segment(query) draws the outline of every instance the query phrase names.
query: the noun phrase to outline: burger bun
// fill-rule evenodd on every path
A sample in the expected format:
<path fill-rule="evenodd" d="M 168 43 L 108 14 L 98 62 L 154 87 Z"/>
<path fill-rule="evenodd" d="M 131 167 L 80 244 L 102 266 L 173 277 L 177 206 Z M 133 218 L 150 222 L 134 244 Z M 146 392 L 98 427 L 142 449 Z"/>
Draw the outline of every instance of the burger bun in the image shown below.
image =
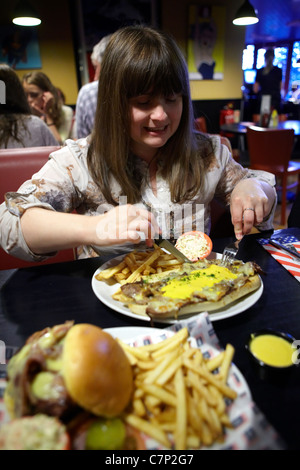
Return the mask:
<path fill-rule="evenodd" d="M 62 372 L 67 390 L 74 401 L 83 408 L 97 416 L 108 417 L 119 416 L 129 403 L 133 388 L 133 378 L 131 366 L 122 348 L 112 336 L 97 326 L 82 323 L 74 325 L 68 332 L 65 338 L 62 359 Z"/>

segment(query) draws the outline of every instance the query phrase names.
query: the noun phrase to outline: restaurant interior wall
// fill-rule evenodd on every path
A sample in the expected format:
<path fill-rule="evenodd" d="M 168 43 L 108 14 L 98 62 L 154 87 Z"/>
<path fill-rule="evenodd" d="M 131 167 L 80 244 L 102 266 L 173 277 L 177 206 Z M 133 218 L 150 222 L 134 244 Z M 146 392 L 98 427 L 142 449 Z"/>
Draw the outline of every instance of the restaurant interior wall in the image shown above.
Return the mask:
<path fill-rule="evenodd" d="M 221 109 L 229 102 L 240 110 L 241 104 L 243 79 L 243 75 L 241 67 L 245 36 L 245 27 L 237 27 L 232 24 L 232 20 L 237 9 L 240 5 L 240 0 L 234 0 L 230 1 L 222 0 L 206 0 L 204 3 L 203 0 L 161 0 L 161 10 L 162 28 L 172 34 L 175 38 L 183 51 L 187 54 L 188 14 L 188 9 L 190 4 L 209 5 L 215 5 L 224 6 L 225 12 L 224 62 L 224 75 L 222 80 L 190 80 L 192 98 L 194 104 L 195 114 L 198 116 L 202 115 L 206 116 L 208 131 L 215 133 L 219 131 L 219 114 Z"/>
<path fill-rule="evenodd" d="M 69 5 L 69 0 L 51 0 L 51 2 L 41 2 L 38 0 L 30 0 L 31 5 L 39 12 L 42 18 L 42 24 L 36 27 L 40 52 L 42 66 L 39 70 L 48 75 L 52 82 L 64 92 L 66 97 L 66 104 L 71 105 L 75 105 L 78 92 L 78 86 L 76 66 L 74 51 Z M 9 2 L 2 1 L 0 3 L 0 28 L 3 26 L 11 25 L 11 18 L 13 9 L 15 5 L 15 1 Z M 27 72 L 34 70 L 32 69 L 24 69 L 15 71 L 20 78 Z"/>

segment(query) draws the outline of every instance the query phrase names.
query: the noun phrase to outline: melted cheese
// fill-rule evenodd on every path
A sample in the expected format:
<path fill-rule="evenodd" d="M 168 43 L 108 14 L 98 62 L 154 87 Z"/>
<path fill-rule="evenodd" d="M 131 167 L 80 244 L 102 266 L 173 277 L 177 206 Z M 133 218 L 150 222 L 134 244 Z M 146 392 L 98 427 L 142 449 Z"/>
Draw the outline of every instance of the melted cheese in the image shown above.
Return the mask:
<path fill-rule="evenodd" d="M 227 268 L 222 266 L 211 265 L 204 269 L 193 271 L 188 275 L 179 278 L 175 278 L 167 282 L 167 284 L 163 287 L 161 291 L 164 296 L 176 299 L 176 298 L 185 299 L 190 297 L 195 292 L 207 287 L 212 288 L 217 283 L 224 281 L 233 280 L 239 276 L 233 273 Z"/>

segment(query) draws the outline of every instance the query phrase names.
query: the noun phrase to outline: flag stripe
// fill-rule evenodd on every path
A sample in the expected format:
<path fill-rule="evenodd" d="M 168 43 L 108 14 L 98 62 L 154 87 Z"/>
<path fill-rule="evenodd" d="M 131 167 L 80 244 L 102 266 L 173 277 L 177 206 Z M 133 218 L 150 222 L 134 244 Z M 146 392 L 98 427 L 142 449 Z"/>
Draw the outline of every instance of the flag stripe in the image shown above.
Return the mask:
<path fill-rule="evenodd" d="M 268 243 L 268 240 L 261 240 L 260 242 L 267 251 L 286 269 L 300 282 L 300 262 L 294 261 L 292 257 Z M 300 241 L 295 242 L 293 239 L 293 244 L 296 248 L 300 254 Z M 291 243 L 291 241 L 286 241 L 285 239 L 285 243 Z"/>

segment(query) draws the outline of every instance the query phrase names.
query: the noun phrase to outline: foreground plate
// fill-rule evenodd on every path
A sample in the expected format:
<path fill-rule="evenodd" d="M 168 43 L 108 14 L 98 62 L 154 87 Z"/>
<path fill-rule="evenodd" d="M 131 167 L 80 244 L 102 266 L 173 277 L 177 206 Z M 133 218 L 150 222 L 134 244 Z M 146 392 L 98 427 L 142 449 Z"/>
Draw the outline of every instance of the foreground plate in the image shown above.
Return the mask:
<path fill-rule="evenodd" d="M 95 294 L 105 305 L 118 312 L 127 316 L 141 320 L 150 321 L 149 315 L 141 315 L 134 313 L 127 307 L 120 302 L 113 299 L 112 296 L 120 287 L 120 283 L 115 283 L 111 285 L 107 282 L 103 281 L 99 281 L 94 277 L 100 272 L 119 263 L 126 255 L 122 255 L 110 260 L 97 269 L 92 278 L 92 288 Z M 261 296 L 263 291 L 263 284 L 261 280 L 260 288 L 255 291 L 229 305 L 228 306 L 218 310 L 209 312 L 209 317 L 211 321 L 222 320 L 241 313 L 249 308 L 256 303 Z M 156 320 L 162 323 L 177 323 L 181 318 L 178 320 L 170 318 Z M 219 258 L 219 254 L 214 253 L 208 258 Z M 195 315 L 201 312 L 195 312 L 183 317 L 187 318 Z"/>
<path fill-rule="evenodd" d="M 139 346 L 153 342 L 157 343 L 174 334 L 171 330 L 145 327 L 117 327 L 104 329 L 115 338 L 118 338 L 129 344 Z M 237 392 L 237 397 L 229 406 L 227 411 L 230 419 L 233 421 L 239 421 L 239 417 L 241 413 L 245 412 L 245 408 L 252 403 L 252 399 L 250 390 L 246 381 L 242 374 L 233 362 L 230 369 L 227 383 L 231 388 Z M 216 442 L 208 450 L 220 450 L 233 447 L 235 443 L 238 443 L 243 432 L 238 426 L 235 430 L 227 428 L 223 442 Z M 213 343 L 209 344 L 205 342 L 201 347 L 202 354 L 208 349 L 213 356 L 220 352 Z M 160 444 L 150 438 L 146 438 L 145 443 L 148 449 L 154 450 L 162 449 Z M 198 347 L 194 337 L 190 337 L 192 347 Z M 208 449 L 204 446 L 200 449 Z"/>

